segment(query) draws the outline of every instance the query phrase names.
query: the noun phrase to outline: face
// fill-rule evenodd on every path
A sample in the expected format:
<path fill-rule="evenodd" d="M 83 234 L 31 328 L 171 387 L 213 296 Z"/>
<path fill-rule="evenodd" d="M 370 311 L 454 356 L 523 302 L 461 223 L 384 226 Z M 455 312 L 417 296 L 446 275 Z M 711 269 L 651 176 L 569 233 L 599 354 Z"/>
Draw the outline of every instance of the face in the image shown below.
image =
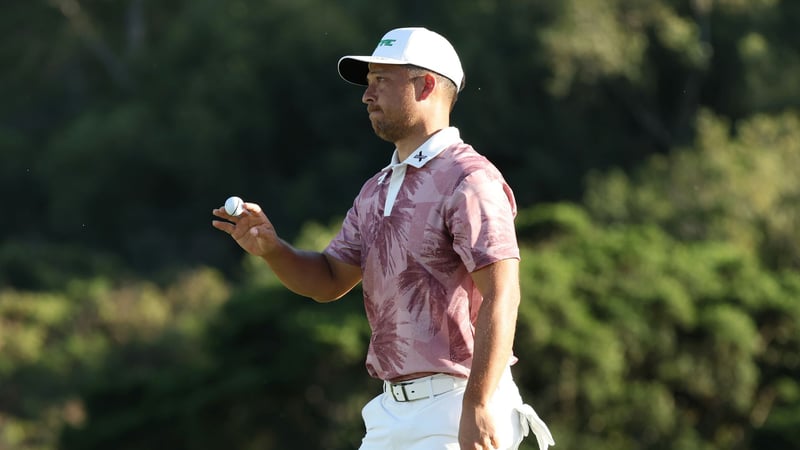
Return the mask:
<path fill-rule="evenodd" d="M 367 77 L 368 86 L 365 91 L 362 100 L 367 106 L 371 123 L 376 134 L 384 140 L 395 143 L 410 135 L 413 131 L 416 120 L 415 98 L 416 88 L 415 83 L 422 77 L 413 77 L 407 67 L 395 65 L 371 64 Z"/>

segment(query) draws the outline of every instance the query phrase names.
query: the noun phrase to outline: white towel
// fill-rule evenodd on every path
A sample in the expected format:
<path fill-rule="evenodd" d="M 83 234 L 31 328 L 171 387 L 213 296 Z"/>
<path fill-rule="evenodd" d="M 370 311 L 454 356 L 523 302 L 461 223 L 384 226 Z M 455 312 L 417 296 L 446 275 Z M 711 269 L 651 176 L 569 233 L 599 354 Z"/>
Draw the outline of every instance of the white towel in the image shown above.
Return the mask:
<path fill-rule="evenodd" d="M 523 436 L 527 437 L 530 431 L 532 431 L 536 437 L 540 450 L 547 450 L 548 446 L 554 446 L 555 444 L 552 436 L 547 426 L 537 414 L 531 406 L 527 404 L 523 404 L 515 408 L 519 413 L 519 418 Z"/>

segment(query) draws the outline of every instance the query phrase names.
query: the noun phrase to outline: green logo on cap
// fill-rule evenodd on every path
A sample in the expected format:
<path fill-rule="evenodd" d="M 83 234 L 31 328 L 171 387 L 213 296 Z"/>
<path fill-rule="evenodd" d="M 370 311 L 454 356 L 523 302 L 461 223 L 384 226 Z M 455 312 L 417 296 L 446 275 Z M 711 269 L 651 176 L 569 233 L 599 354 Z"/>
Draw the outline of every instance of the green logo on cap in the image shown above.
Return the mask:
<path fill-rule="evenodd" d="M 379 42 L 378 47 L 385 46 L 393 46 L 394 42 L 396 42 L 396 39 L 384 39 Z"/>

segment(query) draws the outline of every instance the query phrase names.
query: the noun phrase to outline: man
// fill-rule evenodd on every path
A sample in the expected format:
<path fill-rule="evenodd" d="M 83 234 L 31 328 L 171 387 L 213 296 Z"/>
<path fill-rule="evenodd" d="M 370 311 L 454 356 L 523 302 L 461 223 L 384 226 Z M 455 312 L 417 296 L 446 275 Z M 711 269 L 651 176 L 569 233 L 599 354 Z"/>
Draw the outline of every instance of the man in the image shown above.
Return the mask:
<path fill-rule="evenodd" d="M 230 234 L 243 249 L 264 259 L 288 289 L 321 302 L 336 300 L 362 281 L 366 311 L 372 332 L 366 363 L 369 374 L 384 381 L 384 392 L 367 404 L 362 412 L 367 430 L 360 449 L 515 449 L 532 428 L 542 449 L 554 444 L 548 430 L 529 405 L 524 405 L 508 368 L 515 362 L 512 346 L 520 297 L 518 274 L 519 253 L 513 221 L 517 210 L 512 192 L 495 166 L 460 139 L 458 129 L 449 126 L 449 116 L 465 78 L 456 50 L 443 36 L 423 28 L 399 28 L 386 33 L 371 56 L 346 56 L 339 60 L 339 73 L 346 81 L 366 87 L 362 98 L 377 136 L 396 145 L 390 165 L 364 183 L 338 234 L 322 253 L 298 250 L 281 240 L 258 204 L 245 203 L 245 213 L 234 218 L 218 207 L 213 226 Z"/>

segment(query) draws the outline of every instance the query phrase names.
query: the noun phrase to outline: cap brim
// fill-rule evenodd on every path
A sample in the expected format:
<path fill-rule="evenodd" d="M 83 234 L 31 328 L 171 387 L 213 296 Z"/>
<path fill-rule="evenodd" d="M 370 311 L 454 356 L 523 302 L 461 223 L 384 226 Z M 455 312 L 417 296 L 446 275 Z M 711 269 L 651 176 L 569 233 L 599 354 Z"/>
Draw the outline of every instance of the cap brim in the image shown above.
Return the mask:
<path fill-rule="evenodd" d="M 367 86 L 367 75 L 369 71 L 369 64 L 373 63 L 401 65 L 407 64 L 406 62 L 394 59 L 370 56 L 344 56 L 339 60 L 338 67 L 339 74 L 345 81 L 362 86 Z"/>

